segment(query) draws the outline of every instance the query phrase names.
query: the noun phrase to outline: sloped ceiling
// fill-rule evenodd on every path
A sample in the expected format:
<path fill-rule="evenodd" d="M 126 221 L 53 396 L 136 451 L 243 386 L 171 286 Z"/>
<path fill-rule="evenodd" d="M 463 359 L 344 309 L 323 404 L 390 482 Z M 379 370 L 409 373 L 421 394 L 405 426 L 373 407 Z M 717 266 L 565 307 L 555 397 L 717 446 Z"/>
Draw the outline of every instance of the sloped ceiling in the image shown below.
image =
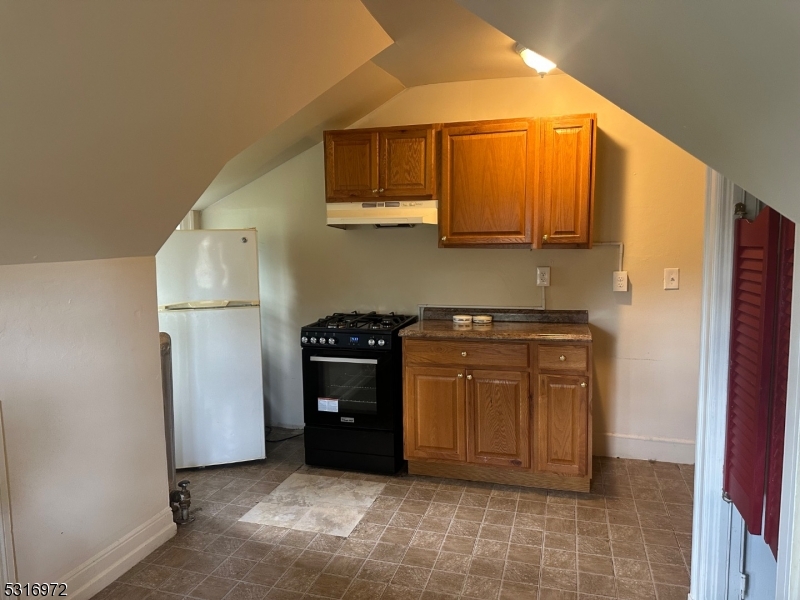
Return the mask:
<path fill-rule="evenodd" d="M 560 68 L 627 111 L 761 199 L 796 220 L 800 217 L 800 36 L 800 2 L 749 2 L 742 0 L 705 0 L 701 2 L 637 2 L 614 0 L 456 0 L 465 7 L 511 37 L 555 61 Z"/>
<path fill-rule="evenodd" d="M 358 0 L 253 1 L 249 0 L 30 0 L 0 3 L 0 217 L 0 264 L 153 255 L 227 161 L 360 67 L 392 42 Z"/>
<path fill-rule="evenodd" d="M 373 61 L 348 77 L 228 162 L 195 204 L 194 209 L 202 210 L 321 141 L 323 129 L 345 128 L 366 115 L 406 87 L 435 83 L 492 78 L 536 76 L 513 51 L 514 41 L 452 0 L 361 0 L 368 10 L 395 42 L 374 57 Z"/>
<path fill-rule="evenodd" d="M 407 87 L 436 83 L 497 78 L 536 76 L 534 72 L 523 63 L 513 50 L 515 41 L 453 0 L 361 0 L 395 42 L 374 59 L 375 63 L 396 77 Z"/>
<path fill-rule="evenodd" d="M 194 210 L 202 210 L 320 142 L 323 130 L 345 128 L 363 116 L 369 113 L 404 89 L 403 85 L 394 77 L 371 62 L 367 62 L 300 110 L 228 162 L 194 206 Z"/>

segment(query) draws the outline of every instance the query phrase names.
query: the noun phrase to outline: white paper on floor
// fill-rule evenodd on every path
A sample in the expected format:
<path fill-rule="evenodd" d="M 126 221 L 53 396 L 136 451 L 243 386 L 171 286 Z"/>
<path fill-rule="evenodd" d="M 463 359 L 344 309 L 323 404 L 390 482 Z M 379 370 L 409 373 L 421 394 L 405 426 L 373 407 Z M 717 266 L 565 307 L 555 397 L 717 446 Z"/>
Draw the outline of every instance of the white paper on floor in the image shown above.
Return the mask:
<path fill-rule="evenodd" d="M 366 512 L 383 489 L 385 484 L 358 480 L 337 478 L 324 476 L 293 473 L 268 495 L 266 499 L 258 504 L 242 517 L 241 521 L 347 537 L 361 520 Z"/>

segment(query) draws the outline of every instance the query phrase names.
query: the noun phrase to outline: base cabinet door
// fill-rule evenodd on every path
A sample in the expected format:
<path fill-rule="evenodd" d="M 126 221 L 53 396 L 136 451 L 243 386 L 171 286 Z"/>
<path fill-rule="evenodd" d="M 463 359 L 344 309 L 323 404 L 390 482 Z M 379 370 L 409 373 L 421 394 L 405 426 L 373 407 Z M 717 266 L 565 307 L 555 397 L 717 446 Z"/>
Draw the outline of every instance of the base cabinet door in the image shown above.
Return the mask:
<path fill-rule="evenodd" d="M 538 391 L 534 412 L 534 420 L 536 432 L 534 453 L 535 467 L 537 471 L 577 476 L 587 475 L 588 445 L 588 378 L 584 376 L 539 374 Z"/>
<path fill-rule="evenodd" d="M 441 459 L 459 461 L 466 461 L 465 406 L 465 383 L 464 370 L 456 367 L 407 367 L 405 373 L 404 403 L 405 425 L 405 459 Z"/>
<path fill-rule="evenodd" d="M 525 467 L 530 467 L 529 432 L 529 376 L 527 372 L 472 370 L 467 373 L 467 461 L 474 464 Z"/>

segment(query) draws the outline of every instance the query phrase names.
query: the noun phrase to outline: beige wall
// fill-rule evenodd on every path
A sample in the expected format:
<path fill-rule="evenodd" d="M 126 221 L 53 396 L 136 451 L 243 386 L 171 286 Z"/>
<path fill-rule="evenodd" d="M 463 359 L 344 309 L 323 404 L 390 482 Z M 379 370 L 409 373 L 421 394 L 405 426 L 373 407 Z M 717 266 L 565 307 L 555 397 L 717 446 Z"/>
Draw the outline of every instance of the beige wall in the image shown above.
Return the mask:
<path fill-rule="evenodd" d="M 612 274 L 617 264 L 617 249 L 547 250 L 437 249 L 437 228 L 423 225 L 409 230 L 358 229 L 343 231 L 325 226 L 322 146 L 313 148 L 204 211 L 203 221 L 206 228 L 257 227 L 259 231 L 266 388 L 273 424 L 302 424 L 299 330 L 302 325 L 332 311 L 376 309 L 416 313 L 418 303 L 538 306 L 541 292 L 535 287 L 535 267 L 552 266 L 552 285 L 547 291 L 548 309 L 588 309 L 595 342 L 595 449 L 597 453 L 692 462 L 698 371 L 703 216 L 705 166 L 632 117 L 566 75 L 544 77 L 438 84 L 407 89 L 356 125 L 367 126 L 596 112 L 599 120 L 595 240 L 625 242 L 625 266 L 632 282 L 628 293 L 611 293 Z M 681 268 L 681 290 L 667 292 L 662 289 L 663 268 Z"/>
<path fill-rule="evenodd" d="M 148 535 L 169 536 L 174 528 L 167 506 L 167 483 L 155 283 L 155 260 L 151 257 L 34 265 L 0 266 L 0 393 L 4 422 L 13 529 L 19 582 L 63 581 L 69 575 L 70 595 L 130 552 L 145 551 Z M 95 563 L 87 563 L 120 540 L 123 544 Z"/>

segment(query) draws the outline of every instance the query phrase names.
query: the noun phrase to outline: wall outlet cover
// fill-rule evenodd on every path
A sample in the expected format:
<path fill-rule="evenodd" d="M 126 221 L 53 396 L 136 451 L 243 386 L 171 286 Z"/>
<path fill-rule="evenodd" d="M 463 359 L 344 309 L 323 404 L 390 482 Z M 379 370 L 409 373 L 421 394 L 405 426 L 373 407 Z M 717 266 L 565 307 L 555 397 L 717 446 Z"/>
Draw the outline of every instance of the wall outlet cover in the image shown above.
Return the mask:
<path fill-rule="evenodd" d="M 614 292 L 628 292 L 628 276 L 627 271 L 615 271 L 613 274 L 613 286 L 612 288 Z"/>
<path fill-rule="evenodd" d="M 537 267 L 537 276 L 536 280 L 537 286 L 543 287 L 550 286 L 550 266 L 546 267 Z"/>
<path fill-rule="evenodd" d="M 675 290 L 679 289 L 680 281 L 680 268 L 664 268 L 664 290 Z"/>

